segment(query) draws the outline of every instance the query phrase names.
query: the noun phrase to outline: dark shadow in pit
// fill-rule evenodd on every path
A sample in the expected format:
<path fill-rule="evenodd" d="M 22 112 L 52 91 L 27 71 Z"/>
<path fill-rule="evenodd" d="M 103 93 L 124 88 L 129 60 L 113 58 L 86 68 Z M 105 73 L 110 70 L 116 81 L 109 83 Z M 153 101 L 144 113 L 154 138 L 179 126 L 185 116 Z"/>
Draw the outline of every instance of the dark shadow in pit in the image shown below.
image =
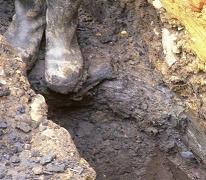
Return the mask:
<path fill-rule="evenodd" d="M 106 179 L 109 180 L 127 180 L 125 179 L 131 180 L 140 179 L 144 174 L 145 164 L 147 160 L 147 156 L 150 156 L 151 151 L 145 151 L 145 148 L 151 149 L 152 143 L 149 142 L 146 136 L 145 136 L 138 131 L 135 123 L 131 121 L 122 121 L 111 114 L 105 111 L 100 111 L 96 110 L 91 107 L 73 107 L 71 108 L 64 108 L 59 109 L 54 107 L 49 107 L 49 117 L 53 119 L 55 122 L 64 127 L 70 132 L 75 143 L 82 157 L 86 159 L 95 170 L 97 174 L 97 179 L 100 180 Z"/>
<path fill-rule="evenodd" d="M 55 105 L 49 106 L 49 118 L 54 120 L 55 122 L 69 131 L 81 156 L 87 160 L 97 173 L 97 180 L 136 180 L 140 179 L 149 180 L 159 180 L 160 177 L 169 180 L 175 180 L 173 179 L 184 180 L 181 178 L 175 178 L 163 154 L 158 151 L 153 140 L 139 130 L 138 129 L 137 123 L 131 120 L 124 121 L 108 111 L 104 110 L 103 111 L 95 109 L 90 102 L 88 106 L 86 102 L 81 105 L 81 102 L 68 107 L 57 108 Z"/>

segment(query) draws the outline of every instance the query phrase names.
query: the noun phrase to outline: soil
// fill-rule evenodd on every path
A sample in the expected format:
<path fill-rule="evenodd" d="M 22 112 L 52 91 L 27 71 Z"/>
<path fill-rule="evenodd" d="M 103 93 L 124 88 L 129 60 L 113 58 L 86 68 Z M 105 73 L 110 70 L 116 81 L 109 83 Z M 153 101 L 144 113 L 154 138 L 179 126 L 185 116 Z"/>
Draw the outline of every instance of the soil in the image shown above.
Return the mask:
<path fill-rule="evenodd" d="M 175 93 L 166 86 L 164 76 L 155 68 L 160 60 L 164 59 L 161 38 L 161 32 L 162 24 L 160 20 L 159 15 L 152 5 L 144 0 L 123 0 L 119 1 L 101 0 L 97 0 L 90 4 L 85 3 L 81 8 L 79 12 L 78 39 L 85 61 L 85 78 L 78 93 L 70 95 L 62 95 L 49 91 L 45 85 L 43 73 L 44 69 L 44 42 L 42 42 L 42 48 L 38 61 L 33 69 L 29 74 L 30 83 L 35 91 L 44 95 L 46 99 L 49 109 L 48 115 L 54 122 L 67 129 L 71 135 L 78 150 L 82 157 L 86 159 L 96 172 L 97 176 L 97 180 L 134 180 L 138 179 L 151 180 L 168 179 L 166 180 L 206 179 L 206 174 L 200 159 L 190 148 L 184 140 L 184 136 L 189 122 L 192 117 L 185 113 L 186 105 Z M 1 35 L 6 30 L 13 13 L 13 8 L 12 1 L 0 1 L 1 9 L 0 14 L 1 21 L 0 28 Z"/>

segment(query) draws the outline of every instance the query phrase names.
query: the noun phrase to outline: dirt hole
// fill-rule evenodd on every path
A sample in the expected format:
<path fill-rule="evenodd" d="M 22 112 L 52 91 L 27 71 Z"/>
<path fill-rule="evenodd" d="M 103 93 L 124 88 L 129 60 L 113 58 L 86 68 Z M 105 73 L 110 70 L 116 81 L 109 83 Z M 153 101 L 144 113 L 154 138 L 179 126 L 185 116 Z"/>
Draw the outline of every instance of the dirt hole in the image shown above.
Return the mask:
<path fill-rule="evenodd" d="M 97 174 L 97 180 L 137 180 L 135 179 L 154 180 L 164 179 L 171 180 L 184 180 L 188 179 L 186 175 L 178 169 L 174 170 L 175 167 L 167 160 L 165 154 L 159 151 L 154 141 L 147 135 L 139 129 L 138 123 L 137 123 L 131 119 L 124 120 L 117 116 L 112 112 L 108 110 L 101 110 L 96 108 L 95 102 L 89 103 L 75 104 L 70 107 L 64 107 L 58 108 L 53 103 L 49 105 L 49 117 L 61 126 L 66 128 L 70 132 L 76 146 L 82 157 L 86 159 L 95 170 Z"/>

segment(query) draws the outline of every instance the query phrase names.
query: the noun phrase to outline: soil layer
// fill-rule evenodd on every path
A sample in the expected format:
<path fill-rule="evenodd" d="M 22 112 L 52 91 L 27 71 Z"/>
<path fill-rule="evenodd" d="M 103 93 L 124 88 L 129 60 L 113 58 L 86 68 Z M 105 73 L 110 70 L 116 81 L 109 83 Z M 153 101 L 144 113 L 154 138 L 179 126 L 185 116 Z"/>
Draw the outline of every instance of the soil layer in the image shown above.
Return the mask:
<path fill-rule="evenodd" d="M 33 70 L 29 75 L 30 81 L 35 91 L 43 94 L 46 98 L 49 109 L 49 119 L 53 119 L 55 123 L 66 128 L 70 132 L 75 144 L 81 155 L 87 160 L 97 173 L 97 180 L 111 180 L 164 179 L 170 180 L 205 179 L 206 175 L 200 158 L 193 153 L 188 145 L 183 138 L 187 129 L 187 126 L 192 117 L 185 113 L 187 109 L 184 102 L 172 91 L 168 88 L 163 80 L 162 74 L 156 70 L 155 66 L 158 61 L 164 59 L 161 34 L 162 26 L 159 16 L 154 7 L 145 0 L 122 0 L 118 1 L 108 0 L 96 0 L 91 4 L 85 3 L 79 11 L 78 39 L 85 61 L 85 73 L 83 82 L 77 94 L 64 96 L 49 91 L 45 85 L 43 73 L 44 69 L 44 42 L 43 42 L 40 56 L 36 65 Z M 5 32 L 7 26 L 12 14 L 12 7 L 9 2 L 0 1 L 1 7 L 8 9 L 9 13 L 6 10 L 1 12 L 3 20 L 1 26 L 1 33 Z"/>

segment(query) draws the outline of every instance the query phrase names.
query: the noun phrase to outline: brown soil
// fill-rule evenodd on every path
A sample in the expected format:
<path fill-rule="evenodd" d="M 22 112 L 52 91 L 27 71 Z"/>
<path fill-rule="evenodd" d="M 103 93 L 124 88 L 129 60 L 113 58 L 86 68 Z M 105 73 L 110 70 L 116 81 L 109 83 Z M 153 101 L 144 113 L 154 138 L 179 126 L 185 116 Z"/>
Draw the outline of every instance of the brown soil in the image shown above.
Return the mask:
<path fill-rule="evenodd" d="M 155 69 L 155 61 L 163 58 L 161 40 L 161 24 L 159 16 L 154 8 L 144 0 L 138 0 L 134 1 L 128 0 L 115 1 L 105 0 L 96 0 L 89 12 L 85 10 L 89 5 L 82 6 L 79 15 L 78 37 L 82 52 L 86 62 L 86 69 L 92 66 L 99 67 L 99 71 L 85 73 L 85 83 L 81 86 L 83 87 L 78 95 L 73 95 L 63 96 L 49 91 L 44 84 L 43 70 L 44 58 L 44 41 L 43 43 L 39 60 L 33 70 L 29 75 L 29 78 L 34 90 L 41 93 L 46 97 L 49 108 L 49 118 L 54 120 L 58 124 L 66 128 L 71 134 L 77 148 L 82 156 L 87 160 L 97 173 L 97 180 L 135 180 L 139 179 L 150 180 L 156 180 L 163 179 L 168 180 L 205 179 L 206 175 L 197 156 L 188 159 L 181 156 L 181 152 L 186 152 L 191 151 L 183 139 L 187 124 L 191 117 L 185 114 L 185 104 L 169 89 L 165 85 L 162 74 Z M 0 1 L 0 18 L 4 20 L 0 22 L 0 33 L 4 33 L 11 19 L 13 8 L 11 1 Z M 155 35 L 154 29 L 160 33 Z M 120 33 L 125 30 L 127 33 Z"/>

